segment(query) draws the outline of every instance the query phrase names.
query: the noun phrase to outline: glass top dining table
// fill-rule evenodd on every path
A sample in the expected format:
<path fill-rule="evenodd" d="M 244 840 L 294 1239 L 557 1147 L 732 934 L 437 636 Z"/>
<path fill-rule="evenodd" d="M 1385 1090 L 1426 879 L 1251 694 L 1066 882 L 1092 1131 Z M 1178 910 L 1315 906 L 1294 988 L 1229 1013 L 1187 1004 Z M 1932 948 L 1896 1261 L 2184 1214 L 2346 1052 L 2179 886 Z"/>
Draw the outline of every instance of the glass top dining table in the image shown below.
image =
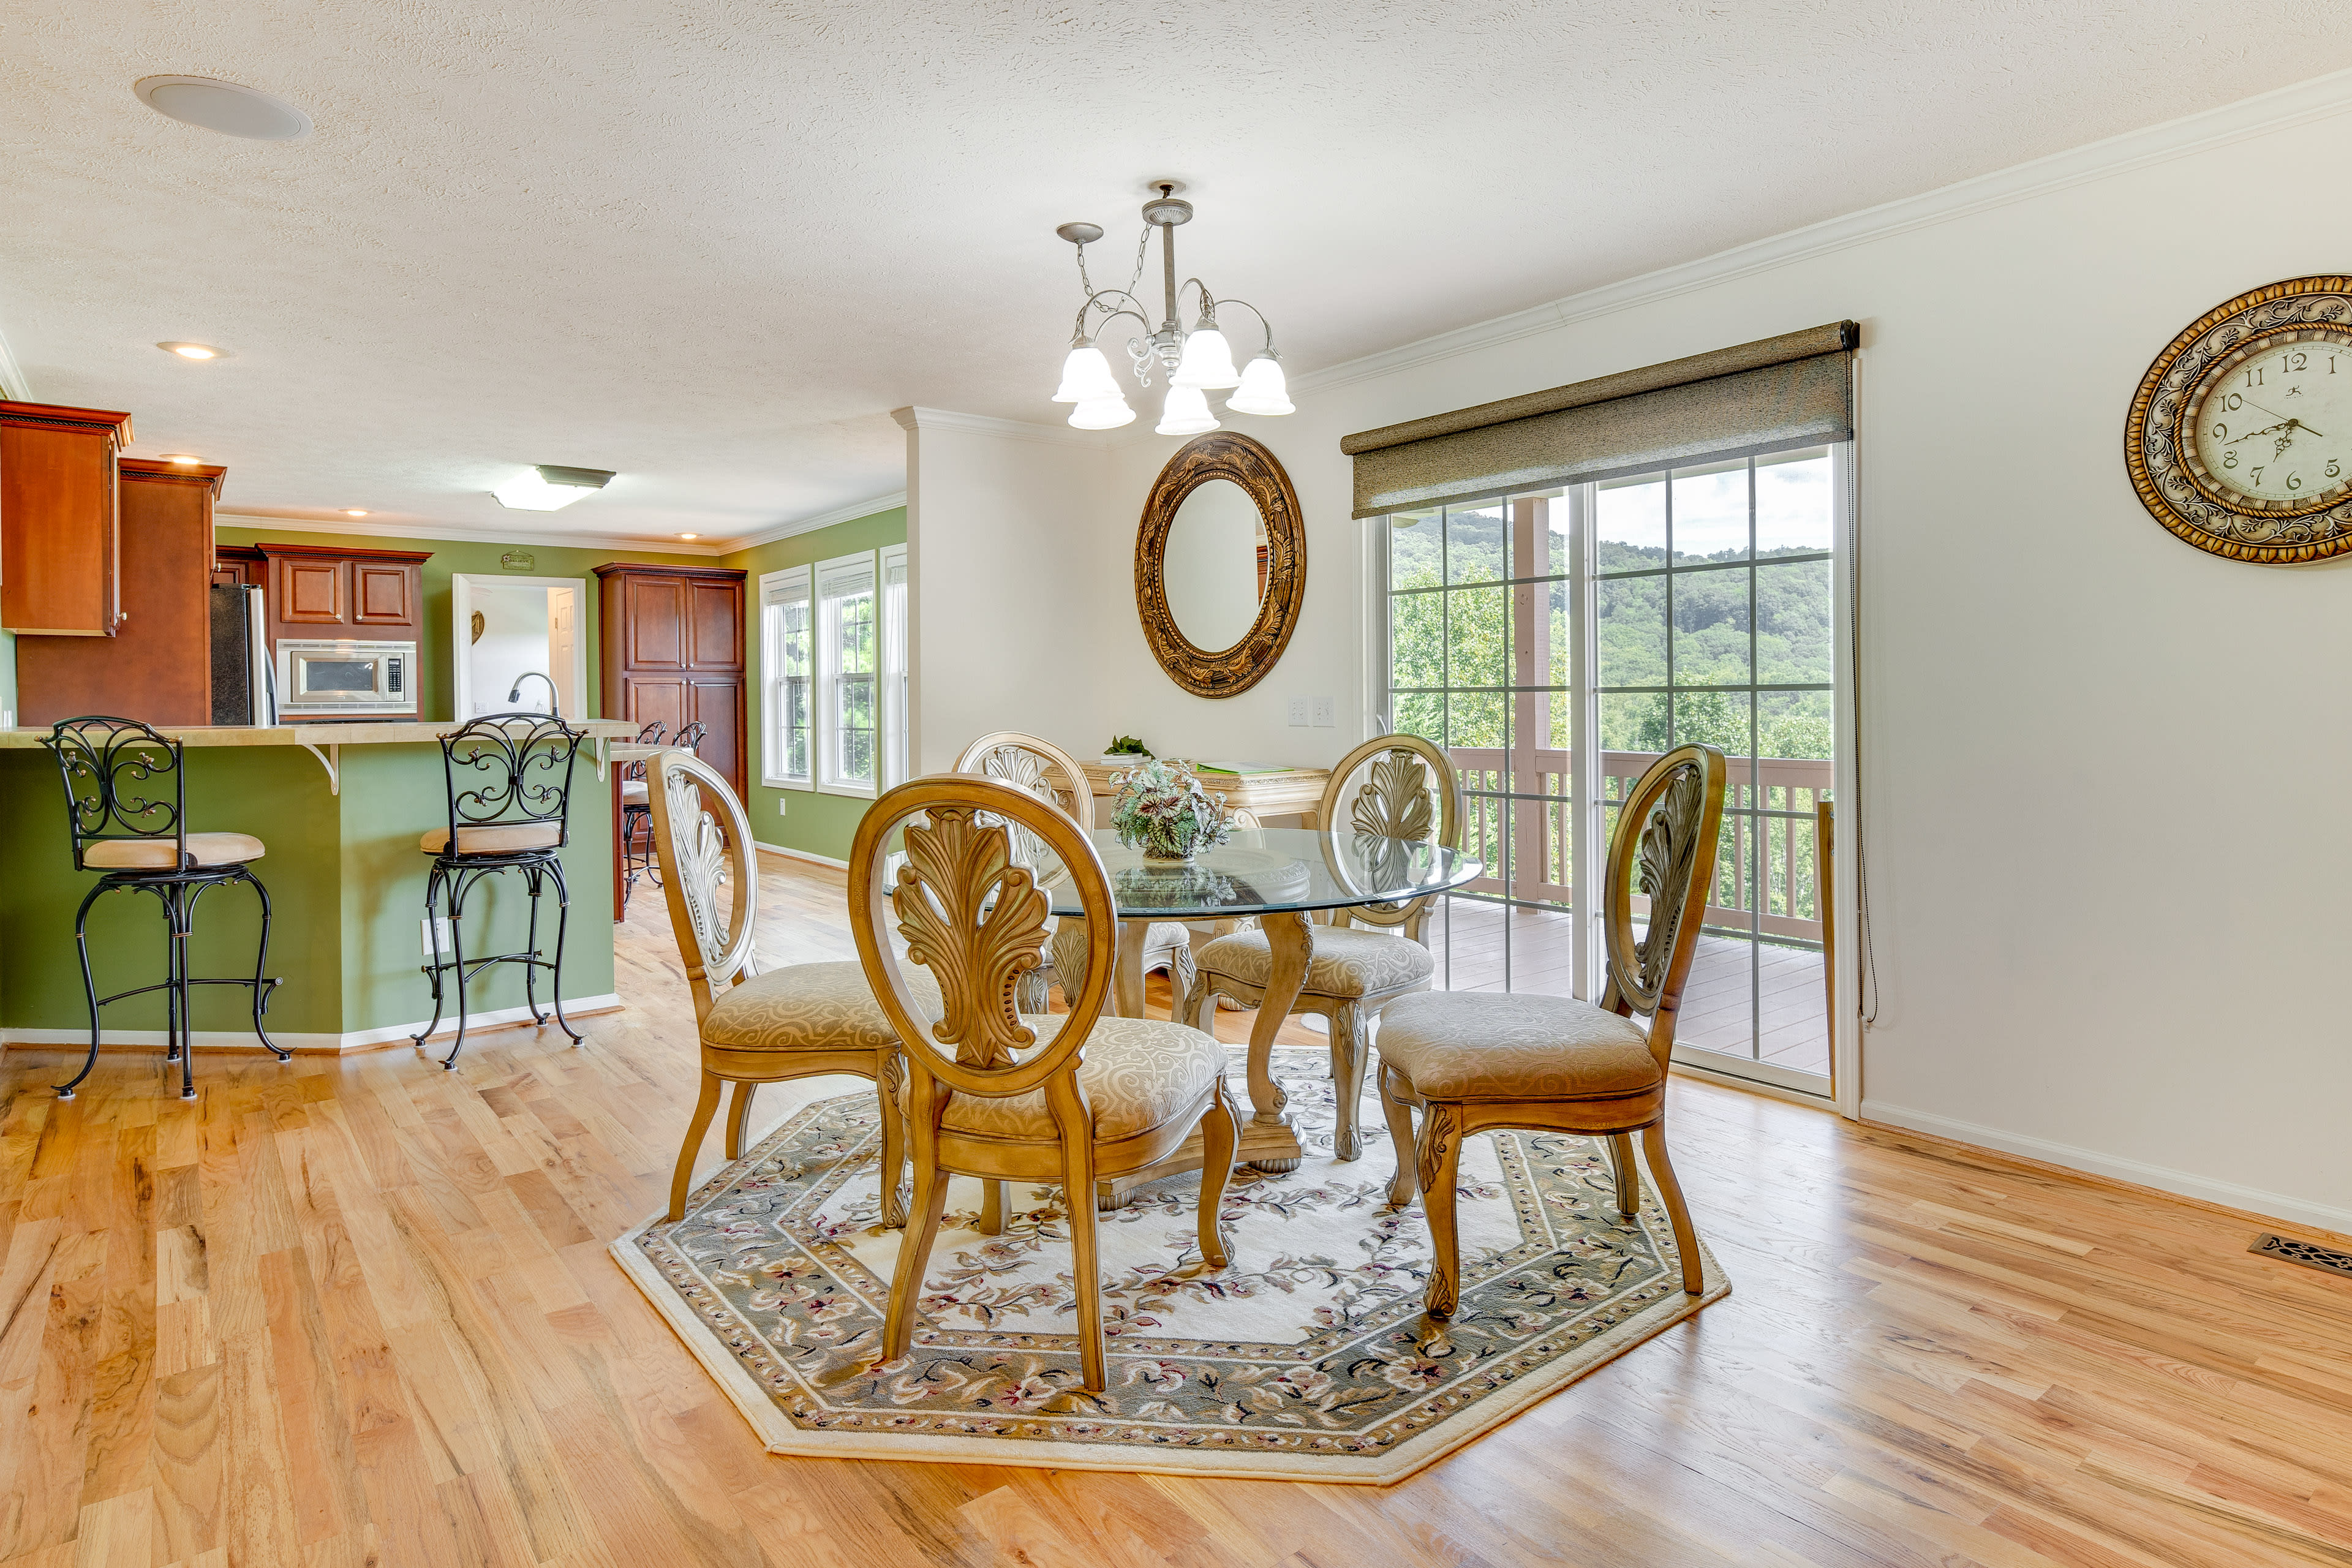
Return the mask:
<path fill-rule="evenodd" d="M 1274 1041 L 1303 984 L 1313 952 L 1314 913 L 1356 906 L 1393 903 L 1456 889 L 1484 873 L 1482 861 L 1442 846 L 1342 830 L 1274 828 L 1238 830 L 1228 842 L 1181 865 L 1146 861 L 1139 850 L 1122 846 L 1115 830 L 1095 827 L 1089 835 L 1108 874 L 1120 927 L 1111 1010 L 1125 1017 L 1145 1017 L 1142 959 L 1151 926 L 1165 921 L 1193 922 L 1195 949 L 1216 933 L 1213 924 L 1255 916 L 1271 955 L 1249 1040 L 1246 1074 L 1254 1113 L 1242 1126 L 1238 1159 L 1272 1173 L 1297 1168 L 1302 1147 L 1286 1115 L 1286 1095 L 1271 1073 Z M 1043 868 L 1037 880 L 1058 917 L 1083 913 L 1066 872 Z M 1171 1016 L 1214 1032 L 1214 1000 L 1203 997 L 1189 1017 L 1186 996 L 1171 994 Z M 1137 1182 L 1198 1165 L 1197 1139 Z"/>

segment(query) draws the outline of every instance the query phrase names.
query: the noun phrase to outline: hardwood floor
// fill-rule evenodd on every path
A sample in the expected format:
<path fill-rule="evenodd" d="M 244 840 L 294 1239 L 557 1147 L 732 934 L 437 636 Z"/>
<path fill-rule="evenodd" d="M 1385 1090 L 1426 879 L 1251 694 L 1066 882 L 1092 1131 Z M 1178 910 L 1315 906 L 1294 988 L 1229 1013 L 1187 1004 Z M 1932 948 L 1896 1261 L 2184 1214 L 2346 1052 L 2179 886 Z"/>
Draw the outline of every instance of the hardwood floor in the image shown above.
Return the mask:
<path fill-rule="evenodd" d="M 660 1206 L 695 1072 L 690 1014 L 658 894 L 638 898 L 622 941 L 624 1013 L 589 1021 L 579 1050 L 551 1030 L 483 1034 L 453 1074 L 403 1050 L 341 1059 L 202 1056 L 195 1105 L 160 1096 L 156 1057 L 110 1054 L 77 1101 L 49 1096 L 60 1056 L 12 1050 L 0 1073 L 0 1555 L 5 1568 L 385 1564 L 751 1565 L 871 1568 L 899 1564 L 1378 1568 L 1391 1564 L 2233 1565 L 2352 1563 L 2352 1282 L 2247 1255 L 2254 1223 L 1997 1162 L 1708 1084 L 1677 1083 L 1672 1102 L 1677 1162 L 1701 1227 L 1735 1282 L 1734 1294 L 1417 1478 L 1388 1489 L 772 1458 L 606 1256 L 604 1241 Z M 772 861 L 772 957 L 847 956 L 838 876 Z"/>

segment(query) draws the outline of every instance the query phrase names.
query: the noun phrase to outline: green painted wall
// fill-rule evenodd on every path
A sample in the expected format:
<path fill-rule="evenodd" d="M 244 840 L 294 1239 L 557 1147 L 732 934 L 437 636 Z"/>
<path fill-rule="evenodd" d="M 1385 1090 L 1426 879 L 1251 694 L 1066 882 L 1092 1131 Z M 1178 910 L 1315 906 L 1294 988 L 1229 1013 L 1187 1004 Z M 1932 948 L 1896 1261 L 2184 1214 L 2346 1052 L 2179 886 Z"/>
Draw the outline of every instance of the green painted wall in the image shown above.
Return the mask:
<path fill-rule="evenodd" d="M 747 571 L 747 699 L 751 734 L 749 815 L 758 841 L 843 861 L 846 858 L 859 821 L 871 802 L 864 797 L 826 795 L 814 790 L 778 790 L 761 784 L 762 653 L 757 601 L 760 574 L 907 542 L 907 512 L 900 507 L 725 556 L 719 564 Z M 786 816 L 778 817 L 778 801 L 786 803 Z"/>
<path fill-rule="evenodd" d="M 421 569 L 425 618 L 418 654 L 428 708 L 420 718 L 446 720 L 455 717 L 451 655 L 452 578 L 456 574 L 571 577 L 584 579 L 589 601 L 583 607 L 591 716 L 600 714 L 600 620 L 596 602 L 598 584 L 592 572 L 595 566 L 615 561 L 676 565 L 721 565 L 715 558 L 600 548 L 557 548 L 540 543 L 507 543 L 327 535 L 257 527 L 222 525 L 216 529 L 217 542 L 243 544 L 267 541 L 320 546 L 433 552 Z M 528 573 L 504 574 L 499 558 L 511 550 L 531 554 L 534 563 Z"/>

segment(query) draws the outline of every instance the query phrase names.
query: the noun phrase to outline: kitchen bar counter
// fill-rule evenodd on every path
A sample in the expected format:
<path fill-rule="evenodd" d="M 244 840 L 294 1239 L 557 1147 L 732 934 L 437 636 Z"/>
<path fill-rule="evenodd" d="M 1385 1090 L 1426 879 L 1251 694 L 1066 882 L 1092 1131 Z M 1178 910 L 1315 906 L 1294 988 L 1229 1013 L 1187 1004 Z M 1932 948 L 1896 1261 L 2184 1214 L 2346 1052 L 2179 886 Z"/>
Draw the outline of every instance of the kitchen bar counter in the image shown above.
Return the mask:
<path fill-rule="evenodd" d="M 367 721 L 255 727 L 158 727 L 184 743 L 190 831 L 249 832 L 269 847 L 254 868 L 274 903 L 269 973 L 282 978 L 267 1018 L 280 1045 L 302 1051 L 340 1051 L 402 1044 L 434 1011 L 424 973 L 424 893 L 431 858 L 419 849 L 420 836 L 448 822 L 440 741 L 457 723 Z M 0 1038 L 16 1047 L 86 1048 L 89 1016 L 73 943 L 73 912 L 97 875 L 74 871 L 62 790 L 44 728 L 0 730 L 0 811 L 12 826 L 0 851 Z M 574 721 L 590 734 L 573 767 L 568 841 L 562 855 L 571 901 L 563 989 L 567 1011 L 576 1017 L 614 1007 L 612 787 L 604 751 L 636 727 L 619 721 Z M 166 937 L 156 900 L 138 894 L 108 894 L 90 911 L 90 949 L 100 994 L 163 979 Z M 196 974 L 250 973 L 259 915 L 249 889 L 226 888 L 206 896 L 197 913 L 190 963 Z M 506 952 L 523 946 L 527 901 L 520 877 L 490 878 L 467 904 L 467 952 Z M 261 1049 L 242 1020 L 243 991 L 205 986 L 194 1003 L 198 1048 Z M 520 971 L 503 964 L 485 971 L 470 989 L 476 1027 L 524 1016 Z M 106 1009 L 106 1041 L 161 1049 L 162 1002 L 151 996 Z M 551 950 L 552 892 L 541 942 Z"/>

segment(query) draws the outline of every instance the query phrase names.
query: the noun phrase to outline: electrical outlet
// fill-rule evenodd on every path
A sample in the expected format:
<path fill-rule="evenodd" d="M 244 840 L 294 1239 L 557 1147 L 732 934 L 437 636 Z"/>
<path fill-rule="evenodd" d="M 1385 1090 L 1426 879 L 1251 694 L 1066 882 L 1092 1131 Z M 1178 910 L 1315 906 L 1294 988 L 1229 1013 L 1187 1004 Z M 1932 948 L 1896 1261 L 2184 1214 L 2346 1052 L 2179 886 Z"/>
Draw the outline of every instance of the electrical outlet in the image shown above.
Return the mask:
<path fill-rule="evenodd" d="M 777 813 L 780 818 L 787 816 L 788 798 L 780 795 L 777 799 Z"/>
<path fill-rule="evenodd" d="M 1310 699 L 1303 697 L 1291 697 L 1287 702 L 1288 724 L 1293 727 L 1307 727 L 1309 723 Z"/>
<path fill-rule="evenodd" d="M 1336 728 L 1336 701 L 1333 698 L 1318 696 L 1313 699 L 1313 727 Z"/>
<path fill-rule="evenodd" d="M 435 957 L 435 926 L 439 927 L 439 955 L 445 961 L 453 956 L 455 935 L 453 921 L 447 917 L 432 917 L 420 921 L 420 943 L 422 956 L 429 962 Z"/>

